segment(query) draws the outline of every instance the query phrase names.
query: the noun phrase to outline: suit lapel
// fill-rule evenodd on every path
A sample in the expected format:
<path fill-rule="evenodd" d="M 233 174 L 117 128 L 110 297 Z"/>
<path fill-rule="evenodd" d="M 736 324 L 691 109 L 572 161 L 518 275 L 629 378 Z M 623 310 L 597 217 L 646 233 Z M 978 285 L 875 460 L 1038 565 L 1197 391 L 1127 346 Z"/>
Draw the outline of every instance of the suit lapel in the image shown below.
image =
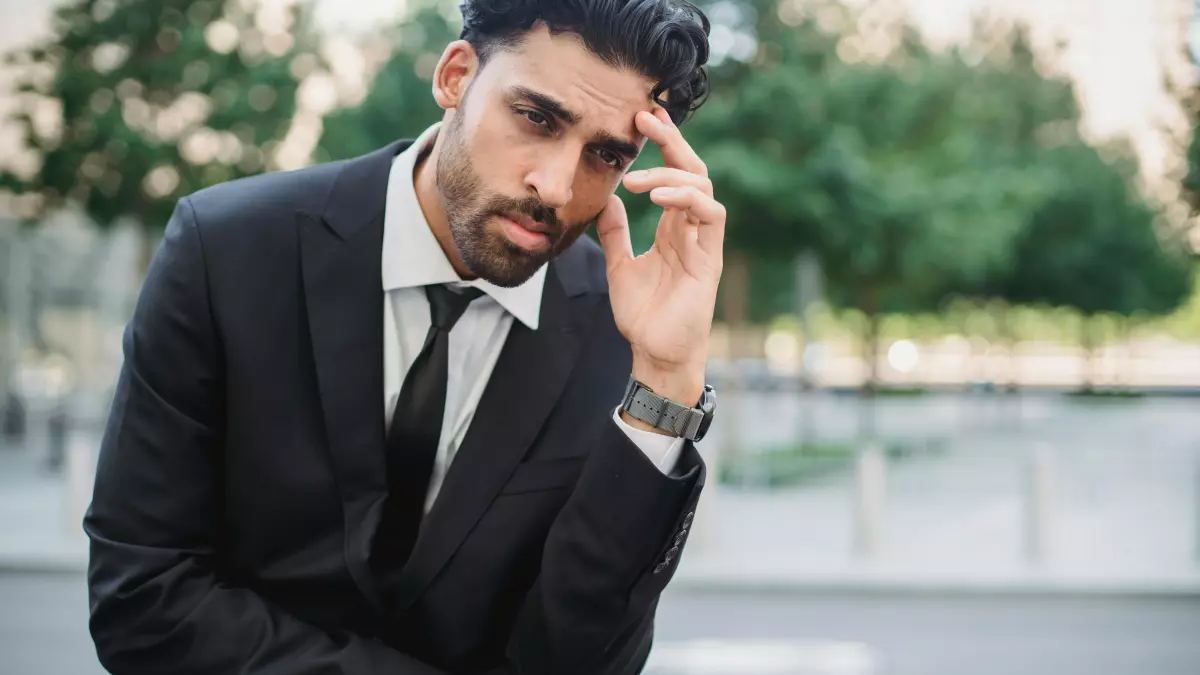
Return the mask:
<path fill-rule="evenodd" d="M 569 298 L 553 269 L 546 279 L 539 328 L 535 332 L 518 322 L 514 322 L 467 433 L 452 463 L 438 497 L 422 525 L 414 550 L 403 572 L 396 607 L 397 613 L 405 612 L 455 552 L 490 505 L 530 447 L 567 382 L 578 355 L 582 329 L 580 323 L 594 297 Z"/>
<path fill-rule="evenodd" d="M 385 612 L 369 563 L 371 544 L 387 494 L 384 420 L 382 247 L 387 181 L 392 159 L 409 144 L 403 141 L 344 164 L 335 176 L 323 214 L 297 213 L 305 304 L 331 462 L 343 504 L 346 564 L 355 583 L 377 611 Z M 470 426 L 401 576 L 394 610 L 404 612 L 455 553 L 525 455 L 560 396 L 578 356 L 585 323 L 599 297 L 590 293 L 596 271 L 590 269 L 579 244 L 554 261 L 546 278 L 538 331 L 514 322 Z"/>
<path fill-rule="evenodd" d="M 387 490 L 384 449 L 383 316 L 382 263 L 383 209 L 391 160 L 405 145 L 398 143 L 345 164 L 337 174 L 323 215 L 297 212 L 297 221 L 304 297 L 319 392 L 332 465 L 343 504 L 346 563 L 352 577 L 366 598 L 381 610 L 368 564 L 371 540 Z"/>

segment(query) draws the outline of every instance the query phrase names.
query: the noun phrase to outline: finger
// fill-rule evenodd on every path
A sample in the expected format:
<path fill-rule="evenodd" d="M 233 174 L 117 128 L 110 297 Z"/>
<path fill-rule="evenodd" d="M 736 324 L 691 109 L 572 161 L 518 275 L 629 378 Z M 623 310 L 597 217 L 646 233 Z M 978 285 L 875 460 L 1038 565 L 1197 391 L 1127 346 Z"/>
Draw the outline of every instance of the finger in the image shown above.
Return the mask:
<path fill-rule="evenodd" d="M 682 170 L 669 167 L 658 167 L 650 169 L 631 172 L 626 175 L 623 180 L 626 189 L 633 193 L 638 194 L 660 187 L 677 187 L 690 186 L 695 187 L 705 194 L 712 197 L 713 191 L 712 182 L 706 177 Z"/>
<path fill-rule="evenodd" d="M 635 123 L 639 132 L 660 146 L 665 163 L 669 166 L 702 176 L 708 176 L 707 167 L 684 138 L 678 128 L 670 121 L 664 110 L 662 114 L 667 121 L 648 112 L 642 111 L 635 116 Z"/>
<path fill-rule="evenodd" d="M 655 234 L 655 245 L 665 246 L 682 251 L 679 247 L 683 240 L 683 232 L 690 228 L 694 229 L 694 226 L 689 224 L 687 215 L 684 211 L 674 208 L 666 208 L 659 220 Z"/>
<path fill-rule="evenodd" d="M 711 197 L 702 193 L 694 187 L 681 187 L 679 188 L 658 188 L 651 191 L 650 195 L 653 202 L 665 208 L 675 208 L 686 213 L 690 221 L 698 223 L 697 241 L 704 251 L 712 255 L 719 255 L 722 250 L 725 232 L 726 212 L 724 206 Z"/>
<path fill-rule="evenodd" d="M 724 207 L 713 198 L 703 193 L 695 187 L 686 186 L 684 187 L 663 187 L 653 189 L 650 194 L 651 199 L 654 203 L 666 208 L 676 208 L 686 213 L 690 220 L 702 223 L 723 222 L 725 215 Z"/>
<path fill-rule="evenodd" d="M 606 258 L 607 269 L 612 270 L 627 260 L 634 258 L 633 253 L 628 218 L 624 205 L 620 198 L 615 195 L 610 195 L 607 204 L 598 217 L 596 223 L 597 233 Z"/>

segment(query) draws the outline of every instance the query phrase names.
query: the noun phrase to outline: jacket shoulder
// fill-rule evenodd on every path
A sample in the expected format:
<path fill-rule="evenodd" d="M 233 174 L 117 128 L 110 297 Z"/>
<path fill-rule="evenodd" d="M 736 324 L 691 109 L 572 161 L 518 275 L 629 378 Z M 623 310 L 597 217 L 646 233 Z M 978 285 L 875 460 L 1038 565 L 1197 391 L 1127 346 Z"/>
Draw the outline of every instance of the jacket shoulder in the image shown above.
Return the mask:
<path fill-rule="evenodd" d="M 608 296 L 607 268 L 603 250 L 597 242 L 588 236 L 582 236 L 555 259 L 554 268 L 565 290 L 572 295 L 586 293 Z"/>
<path fill-rule="evenodd" d="M 267 173 L 239 179 L 205 188 L 185 198 L 191 205 L 198 225 L 207 233 L 227 229 L 243 230 L 248 225 L 260 225 L 283 219 L 290 224 L 296 211 L 303 210 L 319 213 L 323 208 L 338 175 L 347 163 L 343 161 L 321 164 L 296 170 Z"/>

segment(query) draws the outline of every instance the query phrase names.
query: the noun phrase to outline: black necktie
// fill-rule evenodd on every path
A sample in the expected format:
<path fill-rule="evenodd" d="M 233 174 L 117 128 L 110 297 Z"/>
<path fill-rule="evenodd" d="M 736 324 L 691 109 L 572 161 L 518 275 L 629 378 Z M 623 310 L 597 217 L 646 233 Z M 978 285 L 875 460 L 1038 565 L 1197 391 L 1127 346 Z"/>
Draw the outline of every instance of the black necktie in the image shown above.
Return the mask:
<path fill-rule="evenodd" d="M 431 325 L 422 348 L 406 375 L 394 411 L 386 446 L 389 494 L 376 543 L 376 563 L 392 572 L 398 572 L 407 559 L 414 544 L 421 519 L 439 442 L 446 403 L 450 332 L 472 301 L 482 295 L 482 291 L 469 286 L 458 293 L 443 285 L 425 286 L 431 312 Z"/>

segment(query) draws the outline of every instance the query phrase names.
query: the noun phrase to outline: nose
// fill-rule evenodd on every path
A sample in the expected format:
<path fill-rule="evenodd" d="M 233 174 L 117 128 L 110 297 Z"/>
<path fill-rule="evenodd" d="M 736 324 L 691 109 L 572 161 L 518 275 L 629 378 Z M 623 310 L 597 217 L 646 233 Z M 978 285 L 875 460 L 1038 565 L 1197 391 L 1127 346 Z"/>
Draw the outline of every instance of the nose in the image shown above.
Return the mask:
<path fill-rule="evenodd" d="M 561 209 L 569 203 L 573 195 L 573 186 L 579 159 L 579 153 L 564 148 L 539 153 L 535 167 L 526 176 L 527 187 L 537 194 L 538 198 L 547 206 L 554 209 Z"/>

